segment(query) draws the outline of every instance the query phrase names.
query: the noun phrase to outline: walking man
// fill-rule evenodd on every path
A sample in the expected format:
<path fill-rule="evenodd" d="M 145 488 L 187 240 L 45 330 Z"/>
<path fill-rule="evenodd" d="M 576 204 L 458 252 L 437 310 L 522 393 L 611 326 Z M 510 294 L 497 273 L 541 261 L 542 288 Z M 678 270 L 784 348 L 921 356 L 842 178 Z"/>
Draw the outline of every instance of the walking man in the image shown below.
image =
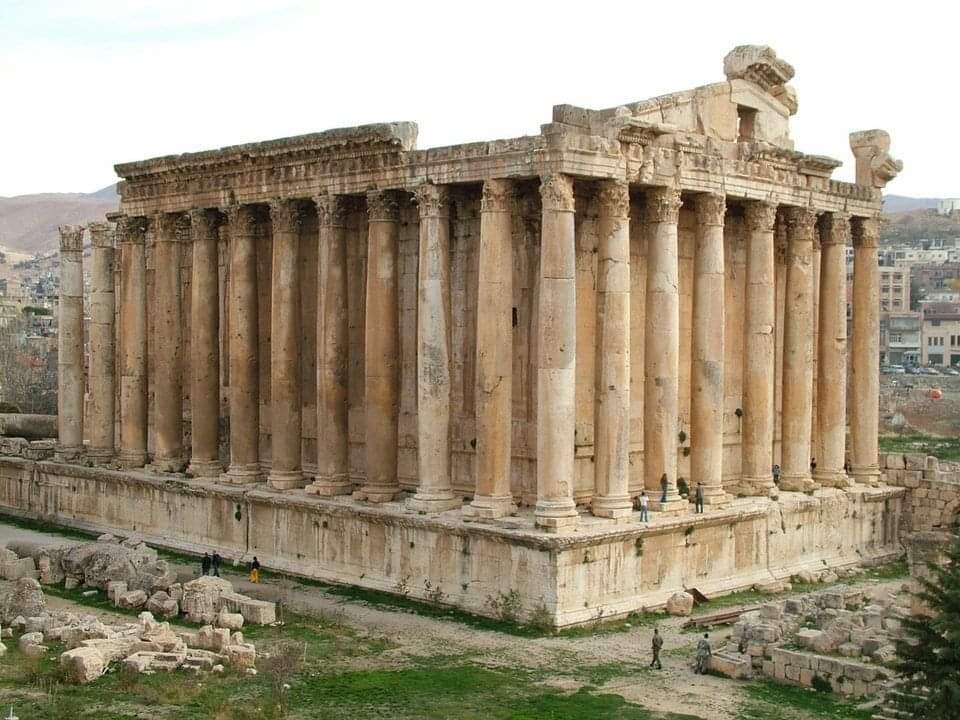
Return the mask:
<path fill-rule="evenodd" d="M 698 482 L 695 491 L 695 501 L 696 513 L 704 513 L 704 492 L 703 488 L 702 483 Z"/>
<path fill-rule="evenodd" d="M 201 562 L 202 575 L 205 576 L 210 573 L 211 565 L 211 559 L 209 553 L 205 552 Z"/>
<path fill-rule="evenodd" d="M 705 633 L 702 639 L 698 641 L 696 657 L 696 672 L 699 674 L 706 674 L 708 667 L 708 662 L 712 652 L 707 633 Z"/>
<path fill-rule="evenodd" d="M 249 576 L 250 582 L 255 584 L 259 584 L 260 580 L 260 564 L 256 556 L 254 556 L 250 565 L 250 571 Z"/>
<path fill-rule="evenodd" d="M 640 518 L 641 522 L 649 522 L 649 498 L 643 490 L 640 497 Z"/>
<path fill-rule="evenodd" d="M 663 646 L 663 641 L 662 637 L 659 633 L 657 628 L 654 628 L 654 633 L 652 639 L 652 652 L 653 656 L 650 665 L 651 668 L 662 669 L 660 658 L 660 652 Z"/>
<path fill-rule="evenodd" d="M 214 551 L 212 558 L 212 574 L 217 577 L 220 577 L 220 568 L 222 561 L 222 557 L 219 555 L 218 551 Z"/>

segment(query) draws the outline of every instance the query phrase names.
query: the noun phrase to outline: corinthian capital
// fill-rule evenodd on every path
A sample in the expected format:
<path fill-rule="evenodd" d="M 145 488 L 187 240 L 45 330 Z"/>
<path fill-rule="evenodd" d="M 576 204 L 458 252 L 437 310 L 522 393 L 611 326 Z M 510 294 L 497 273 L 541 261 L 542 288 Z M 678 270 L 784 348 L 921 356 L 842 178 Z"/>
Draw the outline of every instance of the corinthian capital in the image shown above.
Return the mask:
<path fill-rule="evenodd" d="M 221 208 L 221 212 L 226 216 L 230 234 L 232 236 L 252 236 L 256 233 L 257 227 L 257 217 L 254 208 L 248 205 L 233 205 Z"/>
<path fill-rule="evenodd" d="M 217 212 L 207 209 L 193 209 L 189 213 L 191 236 L 194 242 L 217 239 L 217 229 L 219 222 Z"/>
<path fill-rule="evenodd" d="M 142 217 L 134 217 L 122 216 L 118 218 L 116 231 L 120 243 L 135 244 L 144 244 L 147 225 L 146 219 Z"/>
<path fill-rule="evenodd" d="M 680 190 L 666 187 L 656 187 L 646 192 L 645 207 L 645 217 L 647 223 L 667 223 L 676 224 L 679 219 L 679 211 L 682 204 Z"/>
<path fill-rule="evenodd" d="M 514 198 L 513 182 L 505 179 L 488 179 L 484 181 L 481 199 L 481 212 L 509 212 Z"/>
<path fill-rule="evenodd" d="M 574 200 L 573 181 L 571 177 L 563 174 L 553 174 L 542 177 L 540 188 L 542 206 L 544 210 L 563 211 L 571 212 L 575 210 Z"/>
<path fill-rule="evenodd" d="M 177 242 L 180 238 L 180 231 L 181 215 L 172 213 L 165 213 L 161 212 L 154 215 L 151 221 L 153 226 L 155 242 Z"/>
<path fill-rule="evenodd" d="M 92 222 L 86 225 L 91 237 L 91 242 L 94 247 L 110 248 L 114 247 L 114 237 L 109 223 L 103 222 Z"/>
<path fill-rule="evenodd" d="M 880 222 L 878 218 L 857 217 L 853 218 L 851 227 L 853 239 L 853 243 L 855 247 L 876 248 L 879 246 Z"/>
<path fill-rule="evenodd" d="M 820 240 L 822 245 L 840 245 L 845 246 L 849 243 L 850 235 L 850 214 L 843 212 L 830 212 L 825 214 L 821 217 L 820 226 Z"/>
<path fill-rule="evenodd" d="M 703 193 L 697 195 L 695 199 L 695 209 L 699 226 L 723 226 L 726 212 L 726 200 L 724 194 Z"/>
<path fill-rule="evenodd" d="M 786 222 L 788 235 L 791 240 L 813 240 L 815 235 L 815 230 L 817 217 L 816 213 L 812 209 L 804 207 L 791 207 L 786 208 L 784 214 Z"/>
<path fill-rule="evenodd" d="M 628 183 L 616 181 L 605 181 L 601 185 L 598 195 L 600 214 L 610 217 L 625 219 L 629 217 L 630 200 Z"/>
<path fill-rule="evenodd" d="M 399 202 L 396 192 L 375 190 L 367 193 L 368 220 L 373 221 L 382 221 L 397 222 L 399 218 Z"/>
<path fill-rule="evenodd" d="M 449 216 L 449 192 L 447 186 L 439 186 L 432 183 L 425 183 L 416 188 L 414 193 L 419 212 L 420 218 L 431 217 Z"/>
<path fill-rule="evenodd" d="M 60 252 L 78 252 L 82 250 L 82 239 L 84 229 L 82 225 L 59 225 L 60 243 Z"/>
<path fill-rule="evenodd" d="M 766 201 L 749 201 L 745 207 L 745 218 L 748 229 L 754 232 L 773 232 L 777 214 L 777 204 Z"/>
<path fill-rule="evenodd" d="M 345 226 L 348 214 L 348 209 L 346 200 L 343 196 L 332 194 L 326 194 L 313 197 L 317 211 L 319 226 Z"/>
<path fill-rule="evenodd" d="M 271 222 L 275 231 L 291 233 L 295 233 L 299 232 L 302 218 L 301 209 L 299 203 L 293 200 L 275 199 L 269 203 L 270 216 Z"/>

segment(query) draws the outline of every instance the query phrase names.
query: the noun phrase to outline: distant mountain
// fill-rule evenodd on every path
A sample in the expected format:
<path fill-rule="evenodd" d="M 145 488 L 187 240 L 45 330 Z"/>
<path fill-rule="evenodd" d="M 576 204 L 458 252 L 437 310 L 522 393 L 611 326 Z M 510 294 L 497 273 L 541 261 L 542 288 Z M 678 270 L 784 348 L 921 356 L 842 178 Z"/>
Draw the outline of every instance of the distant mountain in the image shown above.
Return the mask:
<path fill-rule="evenodd" d="M 883 197 L 883 211 L 886 213 L 895 213 L 923 209 L 936 209 L 939 199 L 937 198 L 915 198 L 890 194 Z"/>
<path fill-rule="evenodd" d="M 47 193 L 9 197 L 0 197 L 0 245 L 30 254 L 40 254 L 57 249 L 59 236 L 57 229 L 60 224 L 82 224 L 97 220 L 103 220 L 106 213 L 117 210 L 120 201 L 114 184 L 92 193 Z"/>

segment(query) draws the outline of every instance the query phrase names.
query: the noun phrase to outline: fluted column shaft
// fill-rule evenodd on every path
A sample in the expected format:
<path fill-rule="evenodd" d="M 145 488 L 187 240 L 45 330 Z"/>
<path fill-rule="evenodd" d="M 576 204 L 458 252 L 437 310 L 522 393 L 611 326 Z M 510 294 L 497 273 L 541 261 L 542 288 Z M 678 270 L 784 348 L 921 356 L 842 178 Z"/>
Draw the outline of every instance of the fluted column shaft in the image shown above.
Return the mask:
<path fill-rule="evenodd" d="M 120 450 L 118 461 L 125 467 L 142 467 L 146 461 L 147 441 L 147 347 L 145 238 L 146 222 L 144 218 L 122 218 L 117 222 L 121 250 L 119 339 L 120 345 Z"/>
<path fill-rule="evenodd" d="M 84 366 L 84 351 L 82 246 L 83 226 L 60 225 L 60 284 L 58 338 L 58 440 L 56 448 L 56 458 L 61 461 L 73 461 L 79 459 L 83 449 L 85 379 Z"/>
<path fill-rule="evenodd" d="M 648 241 L 647 262 L 645 328 L 644 424 L 644 473 L 646 486 L 653 496 L 651 506 L 662 511 L 684 511 L 689 507 L 677 491 L 677 469 L 679 401 L 679 357 L 680 335 L 678 227 L 681 199 L 679 190 L 671 188 L 653 188 L 646 195 L 646 220 Z"/>
<path fill-rule="evenodd" d="M 879 479 L 878 456 L 879 385 L 879 273 L 878 268 L 879 220 L 875 218 L 853 218 L 852 231 L 854 248 L 853 329 L 853 356 L 856 360 L 852 367 L 851 428 L 852 450 L 851 457 L 852 475 L 857 482 L 876 484 Z"/>
<path fill-rule="evenodd" d="M 504 516 L 515 510 L 511 489 L 512 409 L 512 334 L 513 266 L 511 217 L 513 186 L 510 180 L 491 179 L 484 182 L 481 204 L 478 270 L 476 376 L 476 420 L 477 424 L 476 491 L 472 502 L 465 512 L 476 517 L 493 518 Z"/>
<path fill-rule="evenodd" d="M 846 432 L 847 332 L 846 303 L 847 299 L 846 248 L 849 238 L 849 215 L 842 213 L 829 213 L 824 216 L 821 226 L 821 261 L 819 319 L 818 400 L 817 405 L 819 434 L 821 447 L 814 479 L 825 486 L 846 487 L 849 482 L 844 469 Z"/>
<path fill-rule="evenodd" d="M 813 351 L 814 343 L 813 294 L 814 288 L 813 247 L 816 228 L 816 213 L 809 208 L 791 207 L 786 210 L 788 240 L 786 297 L 784 327 L 782 393 L 782 448 L 781 489 L 806 492 L 815 488 L 810 473 L 813 388 Z"/>
<path fill-rule="evenodd" d="M 271 465 L 267 484 L 276 489 L 289 489 L 303 486 L 302 446 L 301 374 L 300 365 L 301 343 L 301 309 L 299 259 L 301 212 L 297 201 L 276 200 L 270 203 L 270 212 L 273 234 L 271 325 Z"/>
<path fill-rule="evenodd" d="M 701 194 L 696 197 L 697 233 L 694 261 L 691 390 L 691 478 L 694 484 L 702 483 L 704 504 L 723 505 L 729 500 L 722 483 L 723 455 L 724 399 L 724 286 L 725 282 L 724 249 L 724 226 L 726 203 L 724 195 Z"/>
<path fill-rule="evenodd" d="M 218 219 L 216 211 L 201 209 L 190 212 L 192 246 L 190 391 L 191 409 L 191 457 L 189 469 L 193 475 L 203 477 L 216 477 L 223 471 L 219 458 L 219 421 L 220 403 L 219 390 L 220 368 L 219 323 L 220 306 L 219 301 Z"/>
<path fill-rule="evenodd" d="M 257 260 L 256 249 L 257 219 L 254 208 L 247 206 L 232 206 L 225 209 L 229 231 L 230 275 L 229 305 L 230 321 L 229 356 L 230 463 L 224 480 L 234 483 L 258 482 L 262 478 L 259 458 L 259 349 Z"/>
<path fill-rule="evenodd" d="M 368 248 L 367 261 L 365 347 L 366 481 L 359 495 L 372 502 L 392 501 L 399 491 L 397 469 L 399 398 L 399 286 L 398 278 L 399 228 L 398 197 L 391 191 L 373 191 L 367 194 L 368 212 Z"/>
<path fill-rule="evenodd" d="M 576 343 L 575 236 L 573 179 L 568 176 L 556 174 L 543 177 L 540 188 L 542 205 L 538 323 L 537 418 L 537 501 L 535 509 L 535 523 L 550 533 L 577 526 L 578 516 L 573 497 L 575 463 L 575 367 Z"/>
<path fill-rule="evenodd" d="M 90 445 L 87 455 L 94 463 L 103 463 L 112 460 L 115 449 L 115 287 L 114 273 L 115 254 L 113 233 L 108 223 L 90 223 L 89 230 L 91 235 L 92 247 L 90 348 L 90 426 L 89 431 Z"/>
<path fill-rule="evenodd" d="M 591 510 L 595 516 L 617 518 L 629 516 L 632 511 L 632 501 L 629 495 L 630 361 L 630 304 L 629 189 L 626 183 L 609 181 L 603 184 L 599 193 L 599 232 L 597 252 L 596 388 L 594 414 L 594 458 L 595 484 Z"/>
<path fill-rule="evenodd" d="M 314 198 L 318 214 L 319 233 L 318 304 L 317 327 L 318 366 L 317 478 L 308 488 L 309 492 L 328 496 L 352 493 L 353 488 L 349 474 L 348 451 L 348 355 L 349 351 L 346 220 L 347 210 L 345 198 L 334 195 L 325 195 Z"/>
<path fill-rule="evenodd" d="M 772 460 L 774 419 L 773 394 L 775 360 L 774 355 L 775 294 L 774 281 L 774 226 L 776 218 L 776 205 L 765 201 L 749 201 L 746 206 L 747 250 L 744 353 L 741 494 L 766 496 L 777 493 L 772 476 Z"/>

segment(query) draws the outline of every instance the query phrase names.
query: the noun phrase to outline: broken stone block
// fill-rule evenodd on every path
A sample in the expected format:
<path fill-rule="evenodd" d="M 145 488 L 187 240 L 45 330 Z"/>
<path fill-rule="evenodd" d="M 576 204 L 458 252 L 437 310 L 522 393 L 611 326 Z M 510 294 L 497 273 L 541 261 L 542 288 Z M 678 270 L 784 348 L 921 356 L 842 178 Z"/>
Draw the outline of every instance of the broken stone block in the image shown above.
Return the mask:
<path fill-rule="evenodd" d="M 126 581 L 109 581 L 106 586 L 106 593 L 109 600 L 115 607 L 118 603 L 121 595 L 127 592 L 128 588 Z"/>
<path fill-rule="evenodd" d="M 232 613 L 221 610 L 217 617 L 217 625 L 221 628 L 225 628 L 231 630 L 239 630 L 243 627 L 244 619 L 242 614 L 238 613 Z"/>
<path fill-rule="evenodd" d="M 80 647 L 64 652 L 60 657 L 60 664 L 68 678 L 74 682 L 80 684 L 91 682 L 103 674 L 107 665 L 104 658 L 96 648 L 90 647 Z"/>
<path fill-rule="evenodd" d="M 687 616 L 691 614 L 693 608 L 694 600 L 693 596 L 685 591 L 681 591 L 674 594 L 669 598 L 666 604 L 666 610 L 670 615 Z"/>
<path fill-rule="evenodd" d="M 165 591 L 156 591 L 148 600 L 146 604 L 147 610 L 156 615 L 165 618 L 169 618 L 176 617 L 179 613 L 179 607 L 177 601 L 172 599 Z"/>
<path fill-rule="evenodd" d="M 3 563 L 0 567 L 0 572 L 5 580 L 16 580 L 20 578 L 30 578 L 39 579 L 39 573 L 32 557 L 25 557 L 12 561 Z"/>
<path fill-rule="evenodd" d="M 170 598 L 178 602 L 178 604 L 182 601 L 183 595 L 183 586 L 179 583 L 175 583 L 169 586 L 167 591 Z"/>
<path fill-rule="evenodd" d="M 18 639 L 18 645 L 21 650 L 28 645 L 41 645 L 43 642 L 43 632 L 35 631 L 33 632 L 25 633 Z"/>
<path fill-rule="evenodd" d="M 760 609 L 761 617 L 766 620 L 770 620 L 777 621 L 781 620 L 783 612 L 782 608 L 780 605 L 773 603 L 764 604 Z"/>
<path fill-rule="evenodd" d="M 147 597 L 146 593 L 140 589 L 123 593 L 118 597 L 116 605 L 122 609 L 133 609 L 141 607 L 146 603 Z"/>
<path fill-rule="evenodd" d="M 28 658 L 37 658 L 45 656 L 49 648 L 45 646 L 37 644 L 30 644 L 21 648 L 21 653 Z"/>
<path fill-rule="evenodd" d="M 840 644 L 837 648 L 837 652 L 844 657 L 859 657 L 861 654 L 861 650 L 858 644 L 850 642 Z"/>
<path fill-rule="evenodd" d="M 236 645 L 230 644 L 223 649 L 223 653 L 227 658 L 230 665 L 239 668 L 254 668 L 256 657 L 255 649 L 252 644 Z"/>
<path fill-rule="evenodd" d="M 231 638 L 231 644 L 237 645 L 241 645 L 245 643 L 244 636 L 242 632 L 237 631 L 232 633 Z"/>
<path fill-rule="evenodd" d="M 793 615 L 801 615 L 804 613 L 803 602 L 797 599 L 787 599 L 784 604 L 784 612 Z"/>
<path fill-rule="evenodd" d="M 872 656 L 883 645 L 882 641 L 876 638 L 866 638 L 860 643 L 861 655 Z"/>
<path fill-rule="evenodd" d="M 212 623 L 215 619 L 220 606 L 220 597 L 223 593 L 232 592 L 232 584 L 225 579 L 214 577 L 205 576 L 189 582 L 183 586 L 183 598 L 181 602 L 181 608 L 189 621 L 200 623 Z"/>
<path fill-rule="evenodd" d="M 216 652 L 222 652 L 225 647 L 230 644 L 231 637 L 229 628 L 215 628 L 212 633 L 210 649 Z"/>
<path fill-rule="evenodd" d="M 15 623 L 17 618 L 22 618 L 26 616 L 39 616 L 44 613 L 45 603 L 43 592 L 38 581 L 32 578 L 19 578 L 15 583 L 13 589 L 0 599 L 0 624 Z"/>
<path fill-rule="evenodd" d="M 76 588 L 79 586 L 80 582 L 79 578 L 72 576 L 66 576 L 64 580 L 64 588 L 67 590 L 71 590 Z"/>

